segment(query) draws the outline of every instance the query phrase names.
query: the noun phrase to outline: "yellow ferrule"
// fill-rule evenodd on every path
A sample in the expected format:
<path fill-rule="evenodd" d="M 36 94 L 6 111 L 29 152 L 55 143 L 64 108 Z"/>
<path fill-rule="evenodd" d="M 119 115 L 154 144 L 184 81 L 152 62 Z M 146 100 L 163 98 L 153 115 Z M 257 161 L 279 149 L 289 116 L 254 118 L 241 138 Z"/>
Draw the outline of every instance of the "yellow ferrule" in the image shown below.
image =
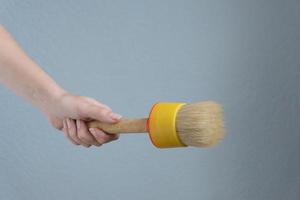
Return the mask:
<path fill-rule="evenodd" d="M 152 142 L 156 147 L 160 148 L 183 147 L 187 145 L 183 144 L 177 134 L 176 127 L 176 117 L 177 113 L 179 110 L 185 103 L 177 103 L 162 102 L 158 103 L 153 106 L 149 116 L 148 123 L 148 131 Z"/>

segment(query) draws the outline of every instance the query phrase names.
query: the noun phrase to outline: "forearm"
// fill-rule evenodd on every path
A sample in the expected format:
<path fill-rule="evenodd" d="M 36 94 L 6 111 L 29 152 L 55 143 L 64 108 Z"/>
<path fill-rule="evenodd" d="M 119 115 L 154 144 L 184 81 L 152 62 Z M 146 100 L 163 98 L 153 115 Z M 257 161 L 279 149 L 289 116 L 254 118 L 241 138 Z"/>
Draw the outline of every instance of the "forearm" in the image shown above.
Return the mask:
<path fill-rule="evenodd" d="M 58 96 L 64 93 L 63 89 L 59 87 L 57 83 L 52 79 L 33 61 L 25 54 L 16 42 L 4 28 L 5 27 L 0 26 L 0 83 L 5 85 L 16 93 L 29 101 L 34 105 L 42 109 L 44 108 L 49 101 L 53 101 Z"/>

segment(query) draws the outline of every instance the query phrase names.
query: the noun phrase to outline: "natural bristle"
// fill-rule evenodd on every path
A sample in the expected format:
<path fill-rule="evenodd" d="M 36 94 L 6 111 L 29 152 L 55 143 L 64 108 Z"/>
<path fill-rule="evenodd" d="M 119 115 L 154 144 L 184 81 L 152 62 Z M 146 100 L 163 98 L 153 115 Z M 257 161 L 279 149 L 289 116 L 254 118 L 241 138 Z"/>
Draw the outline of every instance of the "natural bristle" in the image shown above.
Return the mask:
<path fill-rule="evenodd" d="M 212 101 L 207 101 L 203 102 L 188 104 L 181 107 L 181 108 L 178 112 L 176 119 L 176 127 L 178 135 L 183 143 L 189 146 L 202 147 L 208 147 L 213 146 L 219 142 L 224 136 L 224 132 L 223 111 L 222 107 L 218 104 Z"/>

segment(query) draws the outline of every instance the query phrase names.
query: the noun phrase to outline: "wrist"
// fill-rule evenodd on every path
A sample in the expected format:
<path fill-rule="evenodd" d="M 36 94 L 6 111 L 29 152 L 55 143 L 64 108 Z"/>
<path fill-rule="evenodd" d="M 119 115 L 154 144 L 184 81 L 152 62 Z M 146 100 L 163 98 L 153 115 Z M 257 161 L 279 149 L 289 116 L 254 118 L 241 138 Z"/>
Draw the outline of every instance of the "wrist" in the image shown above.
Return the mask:
<path fill-rule="evenodd" d="M 37 107 L 39 107 L 43 112 L 48 113 L 56 112 L 57 108 L 61 107 L 59 105 L 59 104 L 64 95 L 65 96 L 69 93 L 62 88 L 57 85 L 54 86 L 49 88 L 44 93 L 43 91 L 38 101 Z"/>

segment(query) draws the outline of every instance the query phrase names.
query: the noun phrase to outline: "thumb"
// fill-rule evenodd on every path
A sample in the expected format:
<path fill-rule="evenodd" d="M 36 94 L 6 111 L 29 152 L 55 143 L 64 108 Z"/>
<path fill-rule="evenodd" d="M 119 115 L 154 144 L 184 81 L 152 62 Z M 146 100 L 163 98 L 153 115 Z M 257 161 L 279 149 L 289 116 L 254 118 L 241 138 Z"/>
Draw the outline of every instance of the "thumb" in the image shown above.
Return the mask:
<path fill-rule="evenodd" d="M 114 123 L 118 122 L 121 118 L 122 117 L 120 114 L 114 113 L 108 108 L 99 106 L 97 105 L 91 105 L 87 106 L 84 112 L 85 112 L 85 116 L 88 118 L 90 118 L 101 121 L 101 122 Z"/>

